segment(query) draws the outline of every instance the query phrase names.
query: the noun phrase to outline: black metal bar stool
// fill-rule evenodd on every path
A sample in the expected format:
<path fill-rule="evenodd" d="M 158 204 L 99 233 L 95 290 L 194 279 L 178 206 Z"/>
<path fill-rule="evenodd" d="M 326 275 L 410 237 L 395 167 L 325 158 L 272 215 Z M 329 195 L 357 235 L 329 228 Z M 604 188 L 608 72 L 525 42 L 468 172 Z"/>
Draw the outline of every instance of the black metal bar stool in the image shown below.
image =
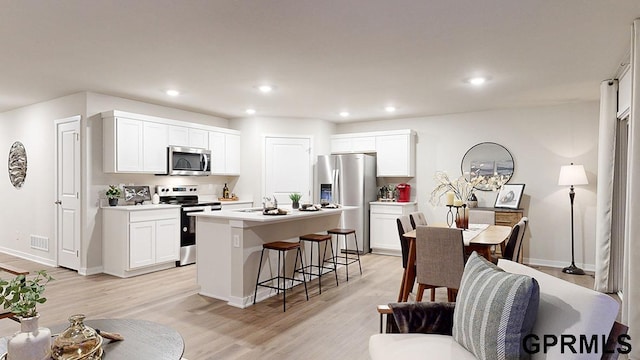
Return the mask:
<path fill-rule="evenodd" d="M 346 279 L 348 282 L 349 276 L 348 265 L 353 263 L 358 262 L 360 273 L 362 276 L 362 271 L 359 253 L 358 246 L 356 231 L 352 229 L 335 228 L 327 231 L 328 234 L 332 234 L 336 235 L 336 239 L 339 241 L 338 236 L 343 234 L 345 243 L 344 254 L 344 259 L 341 259 L 336 252 L 334 263 L 341 265 L 345 265 L 346 271 Z M 356 256 L 349 256 L 349 253 L 352 252 L 348 247 L 348 243 L 347 239 L 349 234 L 353 234 L 355 243 L 355 252 Z"/>
<path fill-rule="evenodd" d="M 304 268 L 308 269 L 307 274 L 309 274 L 309 279 L 311 280 L 312 275 L 317 275 L 319 284 L 319 292 L 321 295 L 321 276 L 326 273 L 334 272 L 337 286 L 338 286 L 337 269 L 335 262 L 326 259 L 327 247 L 331 246 L 331 259 L 334 259 L 334 253 L 332 243 L 332 236 L 328 234 L 325 235 L 321 234 L 307 234 L 299 237 L 300 241 L 306 241 L 311 242 L 310 263 Z M 318 265 L 313 265 L 313 243 L 317 244 L 318 254 Z M 324 252 L 321 260 L 321 252 L 320 247 L 321 243 L 325 243 Z M 323 266 L 325 262 L 333 263 L 333 268 Z M 314 268 L 318 270 L 315 274 L 313 271 Z M 325 268 L 330 270 L 325 272 Z"/>
<path fill-rule="evenodd" d="M 257 290 L 259 286 L 276 289 L 278 294 L 282 289 L 283 293 L 283 311 L 286 311 L 286 280 L 291 280 L 291 287 L 293 287 L 294 282 L 303 283 L 305 288 L 306 300 L 309 300 L 304 270 L 304 266 L 299 242 L 293 242 L 277 241 L 275 242 L 267 243 L 263 244 L 254 294 L 254 300 L 253 304 L 255 305 L 257 296 Z M 274 250 L 278 251 L 278 261 L 277 276 L 271 278 L 266 280 L 260 281 L 260 276 L 264 251 L 266 250 Z M 294 271 L 292 277 L 286 277 L 286 253 L 291 250 L 296 250 L 296 257 L 294 265 Z M 303 275 L 302 280 L 294 278 L 295 272 L 301 271 Z M 299 256 L 300 260 L 300 268 L 296 269 Z M 281 267 L 280 268 L 281 256 L 282 258 L 282 275 L 280 275 Z M 273 286 L 273 280 L 277 280 L 277 286 Z M 282 278 L 282 286 L 280 282 Z M 265 284 L 270 282 L 270 285 Z"/>

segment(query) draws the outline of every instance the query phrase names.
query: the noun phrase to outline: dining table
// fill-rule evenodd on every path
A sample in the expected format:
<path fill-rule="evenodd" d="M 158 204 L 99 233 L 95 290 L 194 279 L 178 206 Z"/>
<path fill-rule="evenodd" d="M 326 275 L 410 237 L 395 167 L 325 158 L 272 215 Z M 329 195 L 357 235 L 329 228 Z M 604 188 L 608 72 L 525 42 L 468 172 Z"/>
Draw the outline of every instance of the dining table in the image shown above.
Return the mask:
<path fill-rule="evenodd" d="M 480 224 L 469 224 L 469 228 L 463 231 L 463 239 L 466 253 L 474 251 L 491 261 L 492 249 L 495 246 L 500 246 L 501 250 L 504 251 L 505 240 L 507 240 L 511 232 L 512 228 L 508 226 Z M 408 255 L 406 267 L 404 270 L 398 298 L 398 302 L 404 302 L 408 301 L 409 294 L 416 277 L 415 263 L 416 259 L 416 230 L 414 229 L 402 235 L 408 241 Z M 449 227 L 445 224 L 435 224 L 429 226 L 444 227 Z"/>

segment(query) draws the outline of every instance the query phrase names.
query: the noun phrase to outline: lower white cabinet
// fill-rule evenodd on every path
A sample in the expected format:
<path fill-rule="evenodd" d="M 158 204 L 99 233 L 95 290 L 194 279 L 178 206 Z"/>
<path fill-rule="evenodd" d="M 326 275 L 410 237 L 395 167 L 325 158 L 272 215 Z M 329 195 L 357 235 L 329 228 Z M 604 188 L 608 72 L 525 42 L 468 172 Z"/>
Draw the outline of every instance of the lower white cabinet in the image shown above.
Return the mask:
<path fill-rule="evenodd" d="M 396 219 L 403 215 L 407 215 L 418 210 L 415 202 L 409 202 L 403 203 L 395 202 L 391 203 L 383 202 L 370 202 L 370 244 L 372 253 L 395 255 L 401 255 L 401 249 Z"/>
<path fill-rule="evenodd" d="M 175 261 L 179 260 L 180 244 L 180 207 L 165 208 L 165 206 L 139 210 L 134 206 L 103 208 L 103 267 L 105 273 L 121 277 L 133 276 L 175 266 Z"/>

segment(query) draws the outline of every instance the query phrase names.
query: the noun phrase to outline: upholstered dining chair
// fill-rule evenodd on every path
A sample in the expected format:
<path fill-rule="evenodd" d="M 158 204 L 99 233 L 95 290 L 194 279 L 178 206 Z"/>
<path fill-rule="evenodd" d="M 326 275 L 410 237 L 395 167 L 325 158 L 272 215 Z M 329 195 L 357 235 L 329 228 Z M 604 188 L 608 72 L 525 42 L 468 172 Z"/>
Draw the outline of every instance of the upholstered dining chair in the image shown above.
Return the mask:
<path fill-rule="evenodd" d="M 409 216 L 404 215 L 397 218 L 396 223 L 397 221 L 397 226 L 401 247 L 403 268 L 406 268 L 408 259 L 409 245 L 408 240 L 402 235 L 414 229 L 411 225 Z"/>
<path fill-rule="evenodd" d="M 522 217 L 519 222 L 515 224 L 512 230 L 505 248 L 502 258 L 516 262 L 519 262 L 520 254 L 525 231 L 528 221 L 528 217 Z"/>
<path fill-rule="evenodd" d="M 447 287 L 448 301 L 452 302 L 455 301 L 455 295 L 459 288 L 465 264 L 464 247 L 462 229 L 452 228 L 417 226 L 416 231 L 416 266 L 417 282 L 419 286 L 416 296 L 416 301 L 421 301 L 424 290 L 428 288 Z"/>
<path fill-rule="evenodd" d="M 412 228 L 412 229 L 416 229 L 417 226 L 424 225 L 428 225 L 426 218 L 422 212 L 413 212 L 409 215 Z"/>

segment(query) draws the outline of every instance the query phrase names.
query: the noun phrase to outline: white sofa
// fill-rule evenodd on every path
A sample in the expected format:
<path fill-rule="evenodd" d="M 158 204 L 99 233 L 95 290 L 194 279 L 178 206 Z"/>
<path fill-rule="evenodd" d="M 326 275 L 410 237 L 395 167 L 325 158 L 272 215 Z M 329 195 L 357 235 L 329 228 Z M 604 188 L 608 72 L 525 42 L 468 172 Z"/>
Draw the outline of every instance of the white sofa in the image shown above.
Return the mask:
<path fill-rule="evenodd" d="M 585 359 L 616 358 L 618 350 L 613 354 L 603 356 L 606 341 L 618 314 L 619 304 L 609 296 L 568 282 L 515 262 L 501 259 L 497 265 L 507 272 L 531 276 L 536 279 L 539 285 L 540 299 L 536 320 L 531 333 L 538 336 L 539 349 L 531 355 L 531 359 Z M 417 358 L 422 359 L 475 359 L 474 355 L 456 342 L 452 336 L 431 334 L 412 333 L 408 334 L 377 334 L 370 337 L 369 352 L 372 360 L 392 359 L 392 360 Z M 573 354 L 570 347 L 560 345 L 562 340 L 571 341 L 571 336 L 575 336 L 577 342 L 573 345 L 577 353 Z M 606 348 L 627 350 L 624 343 L 618 343 L 615 336 L 616 343 Z M 544 348 L 545 335 L 548 342 L 552 342 L 555 336 L 558 344 Z M 597 352 L 591 342 L 593 334 L 597 334 Z M 585 335 L 585 342 L 580 350 L 580 335 Z"/>

